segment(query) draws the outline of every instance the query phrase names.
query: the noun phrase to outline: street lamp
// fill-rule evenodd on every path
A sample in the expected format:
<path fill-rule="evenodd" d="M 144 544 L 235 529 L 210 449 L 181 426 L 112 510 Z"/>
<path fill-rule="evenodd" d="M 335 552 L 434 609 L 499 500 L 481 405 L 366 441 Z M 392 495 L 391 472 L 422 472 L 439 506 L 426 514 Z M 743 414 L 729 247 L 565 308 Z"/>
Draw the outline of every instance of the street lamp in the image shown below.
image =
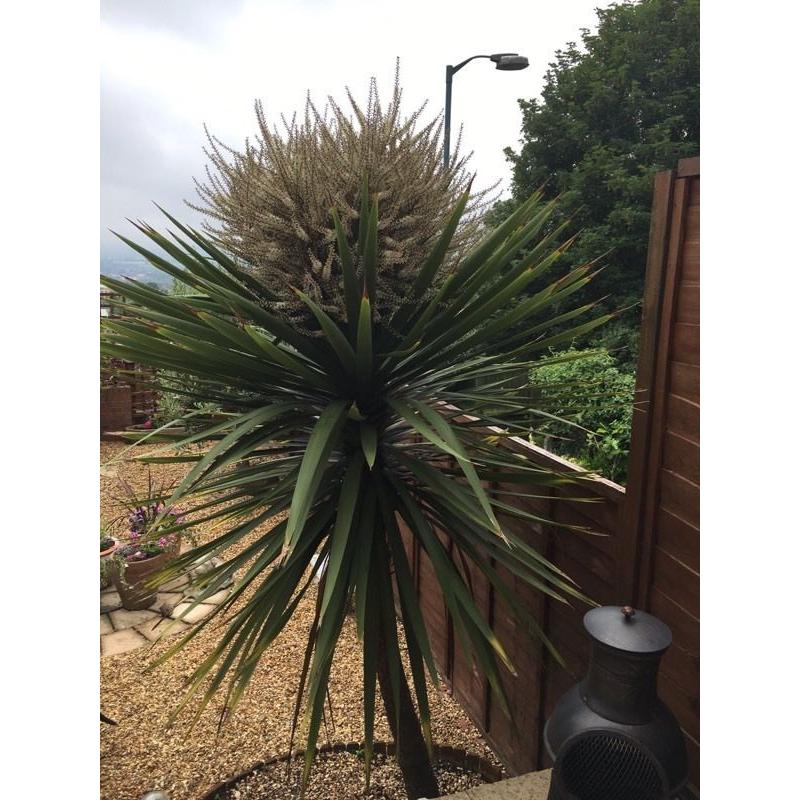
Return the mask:
<path fill-rule="evenodd" d="M 449 167 L 450 151 L 450 122 L 451 110 L 452 78 L 454 74 L 471 61 L 478 58 L 487 58 L 494 62 L 497 70 L 514 71 L 527 68 L 529 64 L 527 57 L 514 53 L 498 53 L 491 55 L 475 55 L 454 66 L 446 65 L 446 92 L 444 134 L 444 166 Z"/>

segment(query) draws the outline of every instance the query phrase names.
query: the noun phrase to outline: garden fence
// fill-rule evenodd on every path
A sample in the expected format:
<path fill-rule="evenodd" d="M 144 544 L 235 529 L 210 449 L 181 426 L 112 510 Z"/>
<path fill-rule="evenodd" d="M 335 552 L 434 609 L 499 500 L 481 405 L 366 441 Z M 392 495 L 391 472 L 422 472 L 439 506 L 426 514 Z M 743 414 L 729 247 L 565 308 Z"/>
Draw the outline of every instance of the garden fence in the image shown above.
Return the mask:
<path fill-rule="evenodd" d="M 585 593 L 600 604 L 630 604 L 654 613 L 672 628 L 674 643 L 663 660 L 659 688 L 660 696 L 675 712 L 687 737 L 691 790 L 699 795 L 699 158 L 682 160 L 676 170 L 659 173 L 655 179 L 633 427 L 627 489 L 603 478 L 580 483 L 580 490 L 554 491 L 539 499 L 513 497 L 514 486 L 492 485 L 492 492 L 510 492 L 502 499 L 554 522 L 587 526 L 600 535 L 586 535 L 548 524 L 520 522 L 506 517 L 503 522 L 577 581 Z M 546 598 L 497 566 L 568 663 L 566 670 L 556 663 L 540 643 L 522 629 L 480 572 L 473 569 L 467 577 L 475 597 L 516 668 L 516 675 L 503 673 L 513 717 L 509 720 L 495 703 L 485 677 L 462 653 L 428 557 L 405 531 L 405 541 L 436 660 L 453 693 L 513 774 L 548 766 L 542 735 L 545 721 L 564 692 L 582 676 L 588 664 L 589 641 L 582 626 L 583 609 Z M 519 438 L 504 443 L 537 464 L 565 471 L 578 471 L 578 467 Z M 445 533 L 439 533 L 444 545 L 453 547 Z M 579 501 L 563 495 L 591 498 L 593 502 Z"/>

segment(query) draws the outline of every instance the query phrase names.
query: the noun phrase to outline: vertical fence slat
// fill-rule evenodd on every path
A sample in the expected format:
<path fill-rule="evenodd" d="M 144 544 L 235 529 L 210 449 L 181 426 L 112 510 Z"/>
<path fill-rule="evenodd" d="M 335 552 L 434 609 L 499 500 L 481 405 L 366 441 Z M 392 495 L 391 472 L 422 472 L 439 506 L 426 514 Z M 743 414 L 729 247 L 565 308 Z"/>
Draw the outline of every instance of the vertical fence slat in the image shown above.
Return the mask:
<path fill-rule="evenodd" d="M 670 231 L 675 174 L 672 170 L 659 173 L 655 177 L 643 302 L 643 308 L 635 388 L 635 398 L 631 442 L 628 465 L 627 494 L 622 523 L 623 537 L 622 551 L 620 555 L 621 573 L 620 595 L 630 603 L 634 603 L 639 579 L 640 547 L 639 530 L 644 498 L 644 473 L 650 445 L 651 421 L 653 410 L 652 397 L 657 359 L 658 340 Z"/>

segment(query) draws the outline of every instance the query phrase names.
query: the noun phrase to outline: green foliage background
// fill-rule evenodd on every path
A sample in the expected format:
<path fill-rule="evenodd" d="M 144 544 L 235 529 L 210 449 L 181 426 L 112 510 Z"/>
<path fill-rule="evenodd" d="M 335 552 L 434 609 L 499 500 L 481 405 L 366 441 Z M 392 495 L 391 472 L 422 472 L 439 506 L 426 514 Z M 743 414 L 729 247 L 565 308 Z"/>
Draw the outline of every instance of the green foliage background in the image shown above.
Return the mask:
<path fill-rule="evenodd" d="M 699 83 L 699 0 L 645 0 L 598 9 L 597 33 L 583 29 L 580 44 L 571 42 L 557 52 L 546 75 L 541 97 L 519 101 L 523 116 L 520 147 L 505 151 L 512 168 L 512 197 L 495 205 L 488 218 L 494 225 L 541 186 L 546 197 L 562 196 L 551 226 L 567 222 L 582 235 L 564 255 L 565 265 L 585 263 L 602 255 L 603 272 L 581 292 L 581 302 L 595 301 L 605 311 L 623 310 L 618 318 L 585 343 L 599 352 L 584 359 L 535 369 L 536 382 L 550 383 L 554 413 L 566 415 L 586 402 L 587 408 L 576 421 L 592 433 L 559 423 L 546 430 L 547 448 L 617 481 L 624 482 L 632 416 L 633 385 L 637 359 L 654 174 L 675 167 L 680 159 L 700 152 Z M 600 383 L 603 396 L 586 397 L 584 391 L 557 397 L 557 385 L 582 378 Z"/>
<path fill-rule="evenodd" d="M 603 273 L 585 290 L 583 299 L 601 299 L 607 309 L 628 308 L 617 325 L 599 334 L 593 343 L 618 351 L 623 370 L 634 371 L 648 239 L 653 177 L 658 171 L 675 167 L 679 159 L 699 154 L 699 0 L 646 0 L 598 10 L 598 33 L 583 29 L 581 45 L 570 43 L 558 52 L 547 73 L 541 98 L 519 100 L 523 115 L 521 147 L 516 151 L 508 147 L 505 152 L 513 170 L 512 198 L 495 205 L 491 220 L 502 219 L 537 188 L 544 186 L 545 196 L 563 195 L 554 224 L 572 218 L 574 230 L 583 230 L 579 240 L 564 257 L 571 264 L 582 263 L 605 253 Z"/>
<path fill-rule="evenodd" d="M 633 409 L 635 377 L 619 370 L 613 357 L 605 350 L 576 351 L 570 348 L 570 353 L 583 353 L 578 359 L 541 365 L 532 369 L 530 375 L 531 384 L 536 387 L 535 404 L 566 421 L 550 421 L 539 425 L 533 441 L 538 444 L 612 480 L 624 483 L 626 478 Z"/>

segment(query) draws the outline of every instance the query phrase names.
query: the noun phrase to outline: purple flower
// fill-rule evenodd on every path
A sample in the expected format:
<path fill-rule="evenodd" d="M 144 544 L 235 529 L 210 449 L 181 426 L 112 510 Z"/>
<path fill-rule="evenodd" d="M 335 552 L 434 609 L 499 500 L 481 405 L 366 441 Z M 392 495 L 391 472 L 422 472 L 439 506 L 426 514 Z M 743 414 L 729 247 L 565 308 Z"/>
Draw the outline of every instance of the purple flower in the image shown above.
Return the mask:
<path fill-rule="evenodd" d="M 158 545 L 163 548 L 167 547 L 169 543 L 166 537 L 161 537 L 158 541 Z"/>

